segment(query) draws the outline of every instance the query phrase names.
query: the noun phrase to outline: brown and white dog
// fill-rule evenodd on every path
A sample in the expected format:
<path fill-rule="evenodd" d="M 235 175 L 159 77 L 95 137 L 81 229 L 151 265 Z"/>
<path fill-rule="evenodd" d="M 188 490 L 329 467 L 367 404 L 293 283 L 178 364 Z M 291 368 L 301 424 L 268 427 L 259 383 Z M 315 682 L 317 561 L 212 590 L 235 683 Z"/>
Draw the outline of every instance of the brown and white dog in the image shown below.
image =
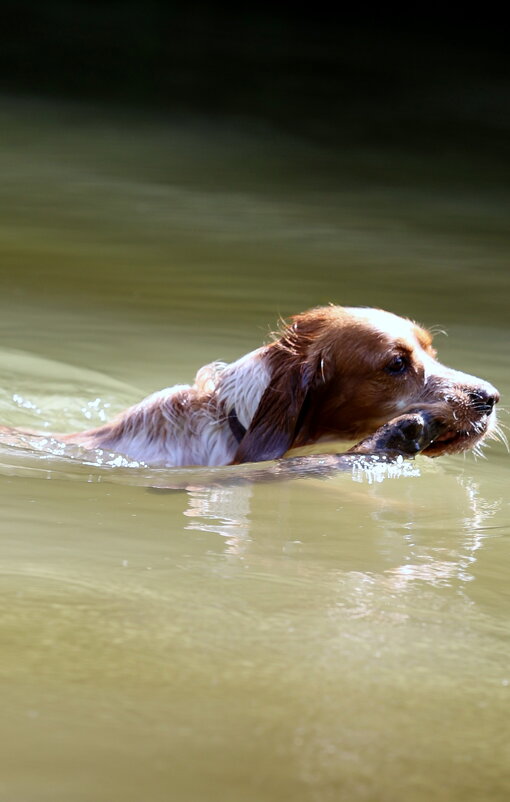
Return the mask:
<path fill-rule="evenodd" d="M 157 466 L 218 466 L 279 458 L 291 448 L 315 443 L 323 439 L 357 439 L 366 437 L 391 420 L 406 413 L 425 412 L 439 422 L 441 434 L 422 452 L 430 456 L 457 453 L 476 446 L 487 434 L 496 431 L 495 409 L 500 394 L 492 385 L 473 376 L 447 368 L 437 361 L 430 333 L 409 320 L 378 309 L 331 306 L 316 308 L 293 317 L 272 341 L 232 363 L 215 362 L 200 368 L 192 385 L 179 385 L 157 392 L 99 428 L 61 437 L 65 442 L 111 450 Z"/>

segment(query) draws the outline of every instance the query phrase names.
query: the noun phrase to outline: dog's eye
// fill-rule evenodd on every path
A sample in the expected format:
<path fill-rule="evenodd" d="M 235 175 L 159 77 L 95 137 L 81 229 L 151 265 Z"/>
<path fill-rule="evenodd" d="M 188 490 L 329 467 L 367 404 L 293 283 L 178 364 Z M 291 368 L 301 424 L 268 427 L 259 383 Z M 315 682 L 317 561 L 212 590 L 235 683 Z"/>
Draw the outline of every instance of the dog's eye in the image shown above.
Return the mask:
<path fill-rule="evenodd" d="M 385 370 L 392 375 L 396 375 L 404 373 L 407 369 L 409 365 L 408 360 L 404 357 L 399 355 L 392 358 L 390 362 L 386 365 Z"/>

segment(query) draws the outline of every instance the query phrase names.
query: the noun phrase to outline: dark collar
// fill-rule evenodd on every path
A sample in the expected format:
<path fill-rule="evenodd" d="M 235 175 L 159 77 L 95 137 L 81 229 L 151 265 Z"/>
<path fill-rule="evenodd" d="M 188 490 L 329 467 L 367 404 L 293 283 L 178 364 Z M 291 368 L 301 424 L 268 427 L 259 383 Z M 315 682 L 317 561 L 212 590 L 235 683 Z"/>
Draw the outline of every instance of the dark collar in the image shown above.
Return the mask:
<path fill-rule="evenodd" d="M 246 433 L 246 429 L 243 425 L 239 420 L 236 413 L 235 408 L 233 407 L 228 416 L 228 420 L 231 431 L 235 438 L 238 443 L 240 443 Z"/>

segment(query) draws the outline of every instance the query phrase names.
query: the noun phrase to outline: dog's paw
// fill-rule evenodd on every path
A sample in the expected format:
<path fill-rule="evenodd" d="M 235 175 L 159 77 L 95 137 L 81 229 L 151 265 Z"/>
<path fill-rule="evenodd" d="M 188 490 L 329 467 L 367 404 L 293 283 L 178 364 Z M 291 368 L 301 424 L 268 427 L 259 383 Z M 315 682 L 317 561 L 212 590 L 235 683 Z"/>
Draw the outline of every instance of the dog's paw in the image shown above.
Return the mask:
<path fill-rule="evenodd" d="M 348 453 L 373 454 L 383 454 L 392 456 L 401 455 L 405 457 L 412 457 L 424 449 L 441 433 L 442 424 L 426 412 L 412 412 L 396 418 L 379 428 L 374 434 L 363 440 L 351 449 Z"/>

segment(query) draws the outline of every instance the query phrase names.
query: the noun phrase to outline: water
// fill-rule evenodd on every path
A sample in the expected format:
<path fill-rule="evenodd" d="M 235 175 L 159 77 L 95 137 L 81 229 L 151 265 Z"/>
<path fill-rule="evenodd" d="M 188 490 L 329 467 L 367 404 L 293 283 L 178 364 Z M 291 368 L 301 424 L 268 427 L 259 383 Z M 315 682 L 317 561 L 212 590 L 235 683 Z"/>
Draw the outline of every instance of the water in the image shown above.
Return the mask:
<path fill-rule="evenodd" d="M 3 443 L 0 449 L 1 544 L 0 594 L 2 700 L 0 798 L 8 800 L 176 800 L 180 802 L 286 800 L 506 800 L 510 794 L 508 720 L 510 710 L 509 461 L 503 443 L 491 444 L 485 461 L 471 455 L 416 461 L 390 471 L 345 473 L 328 479 L 234 485 L 225 470 L 164 471 L 118 463 L 108 454 L 102 462 Z M 508 399 L 508 197 L 488 159 L 476 167 L 454 152 L 438 152 L 432 163 L 420 152 L 353 148 L 340 152 L 242 121 L 146 120 L 83 108 L 3 99 L 1 106 L 0 408 L 2 423 L 52 432 L 90 427 L 157 388 L 189 380 L 199 366 L 213 359 L 234 359 L 262 342 L 279 317 L 325 302 L 382 306 L 449 333 L 436 336 L 441 361 L 492 381 Z M 154 492 L 150 485 L 187 484 L 188 490 Z"/>

